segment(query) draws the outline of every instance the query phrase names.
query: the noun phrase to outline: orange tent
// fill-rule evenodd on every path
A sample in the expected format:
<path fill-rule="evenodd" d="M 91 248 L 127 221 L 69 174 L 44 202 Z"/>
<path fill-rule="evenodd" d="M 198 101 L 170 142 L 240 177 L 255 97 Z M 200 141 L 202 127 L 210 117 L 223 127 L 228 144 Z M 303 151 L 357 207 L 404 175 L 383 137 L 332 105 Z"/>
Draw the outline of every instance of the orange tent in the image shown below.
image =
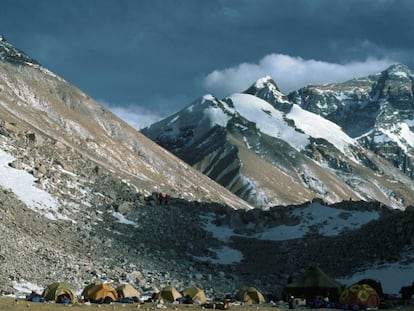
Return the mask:
<path fill-rule="evenodd" d="M 341 293 L 340 297 L 339 302 L 343 304 L 354 305 L 361 307 L 378 307 L 380 303 L 380 299 L 378 293 L 372 287 L 367 284 L 354 284 L 347 288 Z"/>
<path fill-rule="evenodd" d="M 93 283 L 89 285 L 83 290 L 81 295 L 88 299 L 89 299 L 93 302 L 107 302 L 116 301 L 119 299 L 117 291 L 114 288 L 107 284 L 99 283 Z"/>

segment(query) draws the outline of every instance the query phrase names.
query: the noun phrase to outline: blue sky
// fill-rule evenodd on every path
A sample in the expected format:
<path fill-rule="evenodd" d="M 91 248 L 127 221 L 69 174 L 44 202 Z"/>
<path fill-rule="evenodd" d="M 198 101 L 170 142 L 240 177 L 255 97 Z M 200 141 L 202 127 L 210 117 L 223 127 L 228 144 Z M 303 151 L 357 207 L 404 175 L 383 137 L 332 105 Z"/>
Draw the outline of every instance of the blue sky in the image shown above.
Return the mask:
<path fill-rule="evenodd" d="M 161 0 L 2 0 L 0 4 L 0 33 L 12 44 L 107 107 L 138 129 L 182 109 L 197 98 L 207 93 L 222 97 L 245 89 L 257 79 L 266 75 L 271 75 L 285 93 L 311 83 L 336 82 L 381 71 L 392 63 L 401 62 L 414 69 L 414 33 L 413 29 L 414 1 L 405 0 Z"/>

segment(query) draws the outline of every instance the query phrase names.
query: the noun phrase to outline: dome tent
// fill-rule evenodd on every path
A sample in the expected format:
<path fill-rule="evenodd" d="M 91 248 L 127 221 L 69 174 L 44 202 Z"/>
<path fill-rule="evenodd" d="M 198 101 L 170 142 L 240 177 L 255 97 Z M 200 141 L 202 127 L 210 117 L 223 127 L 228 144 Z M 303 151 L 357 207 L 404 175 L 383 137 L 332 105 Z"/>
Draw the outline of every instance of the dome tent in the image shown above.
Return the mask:
<path fill-rule="evenodd" d="M 178 298 L 182 297 L 182 295 L 172 286 L 165 286 L 156 296 L 158 300 L 161 300 L 168 303 L 172 303 Z"/>
<path fill-rule="evenodd" d="M 122 284 L 117 287 L 116 289 L 119 298 L 133 298 L 134 300 L 135 301 L 139 301 L 138 300 L 140 296 L 139 292 L 131 285 L 127 283 L 126 284 Z"/>
<path fill-rule="evenodd" d="M 352 306 L 365 307 L 378 307 L 380 303 L 380 299 L 378 293 L 370 285 L 366 284 L 353 284 L 344 290 L 341 294 L 339 300 L 340 303 Z"/>
<path fill-rule="evenodd" d="M 115 289 L 109 285 L 97 282 L 98 283 L 93 283 L 89 285 L 83 290 L 81 295 L 85 297 L 86 299 L 90 299 L 93 302 L 104 303 L 108 303 L 112 301 L 117 301 L 118 299 L 118 295 Z"/>
<path fill-rule="evenodd" d="M 77 297 L 75 293 L 67 284 L 57 282 L 49 285 L 45 288 L 42 294 L 42 296 L 46 301 L 65 302 L 61 299 L 65 296 L 71 301 L 67 301 L 71 303 L 76 303 L 77 301 Z"/>
<path fill-rule="evenodd" d="M 206 300 L 207 302 L 206 296 L 203 290 L 197 287 L 190 287 L 186 288 L 181 292 L 182 296 L 188 296 L 193 302 L 206 303 Z"/>
<path fill-rule="evenodd" d="M 377 293 L 380 298 L 380 299 L 384 297 L 384 293 L 383 291 L 381 282 L 379 280 L 371 279 L 362 279 L 356 283 L 361 284 L 366 284 L 372 287 Z"/>
<path fill-rule="evenodd" d="M 235 297 L 237 301 L 241 301 L 245 303 L 252 304 L 261 304 L 265 302 L 264 296 L 254 287 L 242 287 L 237 293 Z"/>
<path fill-rule="evenodd" d="M 320 268 L 316 267 L 312 267 L 306 272 L 296 280 L 286 285 L 285 291 L 289 296 L 292 295 L 296 297 L 300 297 L 308 299 L 312 299 L 317 296 L 328 296 L 331 301 L 337 301 L 337 300 L 341 291 L 341 284 L 323 272 Z"/>

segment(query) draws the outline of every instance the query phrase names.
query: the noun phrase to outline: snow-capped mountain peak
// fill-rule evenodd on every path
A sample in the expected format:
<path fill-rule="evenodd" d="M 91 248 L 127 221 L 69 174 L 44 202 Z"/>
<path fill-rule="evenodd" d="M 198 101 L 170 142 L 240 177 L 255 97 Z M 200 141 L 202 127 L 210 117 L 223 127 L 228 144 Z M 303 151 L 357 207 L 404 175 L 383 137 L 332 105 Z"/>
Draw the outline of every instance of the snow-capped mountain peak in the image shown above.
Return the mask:
<path fill-rule="evenodd" d="M 413 104 L 411 73 L 405 65 L 395 65 L 379 74 L 363 78 L 358 78 L 342 83 L 309 86 L 286 96 L 280 92 L 272 78 L 268 76 L 259 79 L 243 93 L 235 93 L 221 100 L 211 95 L 206 95 L 176 115 L 159 122 L 142 131 L 146 135 L 252 204 L 258 207 L 266 207 L 276 204 L 299 202 L 307 197 L 321 197 L 329 203 L 351 198 L 370 200 L 374 199 L 399 209 L 414 198 L 411 194 L 414 183 L 391 164 L 371 152 L 366 146 L 385 146 L 394 141 L 402 153 L 411 151 L 414 140 L 411 130 L 414 124 L 414 112 L 409 112 Z M 402 179 L 407 189 L 396 187 Z M 293 190 L 280 192 L 276 185 Z M 408 156 L 405 163 L 410 163 Z M 414 172 L 414 168 L 406 171 Z"/>
<path fill-rule="evenodd" d="M 390 76 L 392 76 L 402 78 L 406 78 L 413 77 L 414 74 L 413 73 L 406 65 L 402 64 L 393 64 L 395 65 L 391 65 L 385 72 Z"/>
<path fill-rule="evenodd" d="M 275 81 L 269 76 L 264 77 L 259 79 L 247 89 L 244 93 L 247 94 L 253 95 L 266 101 L 274 106 L 278 109 L 283 111 L 287 111 L 291 108 L 291 104 L 287 98 L 279 89 Z"/>

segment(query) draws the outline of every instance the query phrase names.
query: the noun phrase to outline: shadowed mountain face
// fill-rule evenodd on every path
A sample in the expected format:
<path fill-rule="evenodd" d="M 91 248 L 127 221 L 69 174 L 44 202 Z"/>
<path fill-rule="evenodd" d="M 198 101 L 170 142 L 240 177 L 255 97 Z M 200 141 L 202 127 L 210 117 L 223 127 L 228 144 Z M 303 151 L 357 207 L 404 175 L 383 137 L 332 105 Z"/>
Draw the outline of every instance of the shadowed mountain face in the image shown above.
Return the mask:
<path fill-rule="evenodd" d="M 301 203 L 316 197 L 331 203 L 351 199 L 375 200 L 396 208 L 403 208 L 413 201 L 412 189 L 411 150 L 414 145 L 414 135 L 410 129 L 410 122 L 413 118 L 412 101 L 412 74 L 403 65 L 395 65 L 378 75 L 353 80 L 340 84 L 307 87 L 286 96 L 280 92 L 275 82 L 269 76 L 259 80 L 243 93 L 234 94 L 221 100 L 211 95 L 206 95 L 179 112 L 144 129 L 142 133 L 253 205 L 260 207 Z"/>

